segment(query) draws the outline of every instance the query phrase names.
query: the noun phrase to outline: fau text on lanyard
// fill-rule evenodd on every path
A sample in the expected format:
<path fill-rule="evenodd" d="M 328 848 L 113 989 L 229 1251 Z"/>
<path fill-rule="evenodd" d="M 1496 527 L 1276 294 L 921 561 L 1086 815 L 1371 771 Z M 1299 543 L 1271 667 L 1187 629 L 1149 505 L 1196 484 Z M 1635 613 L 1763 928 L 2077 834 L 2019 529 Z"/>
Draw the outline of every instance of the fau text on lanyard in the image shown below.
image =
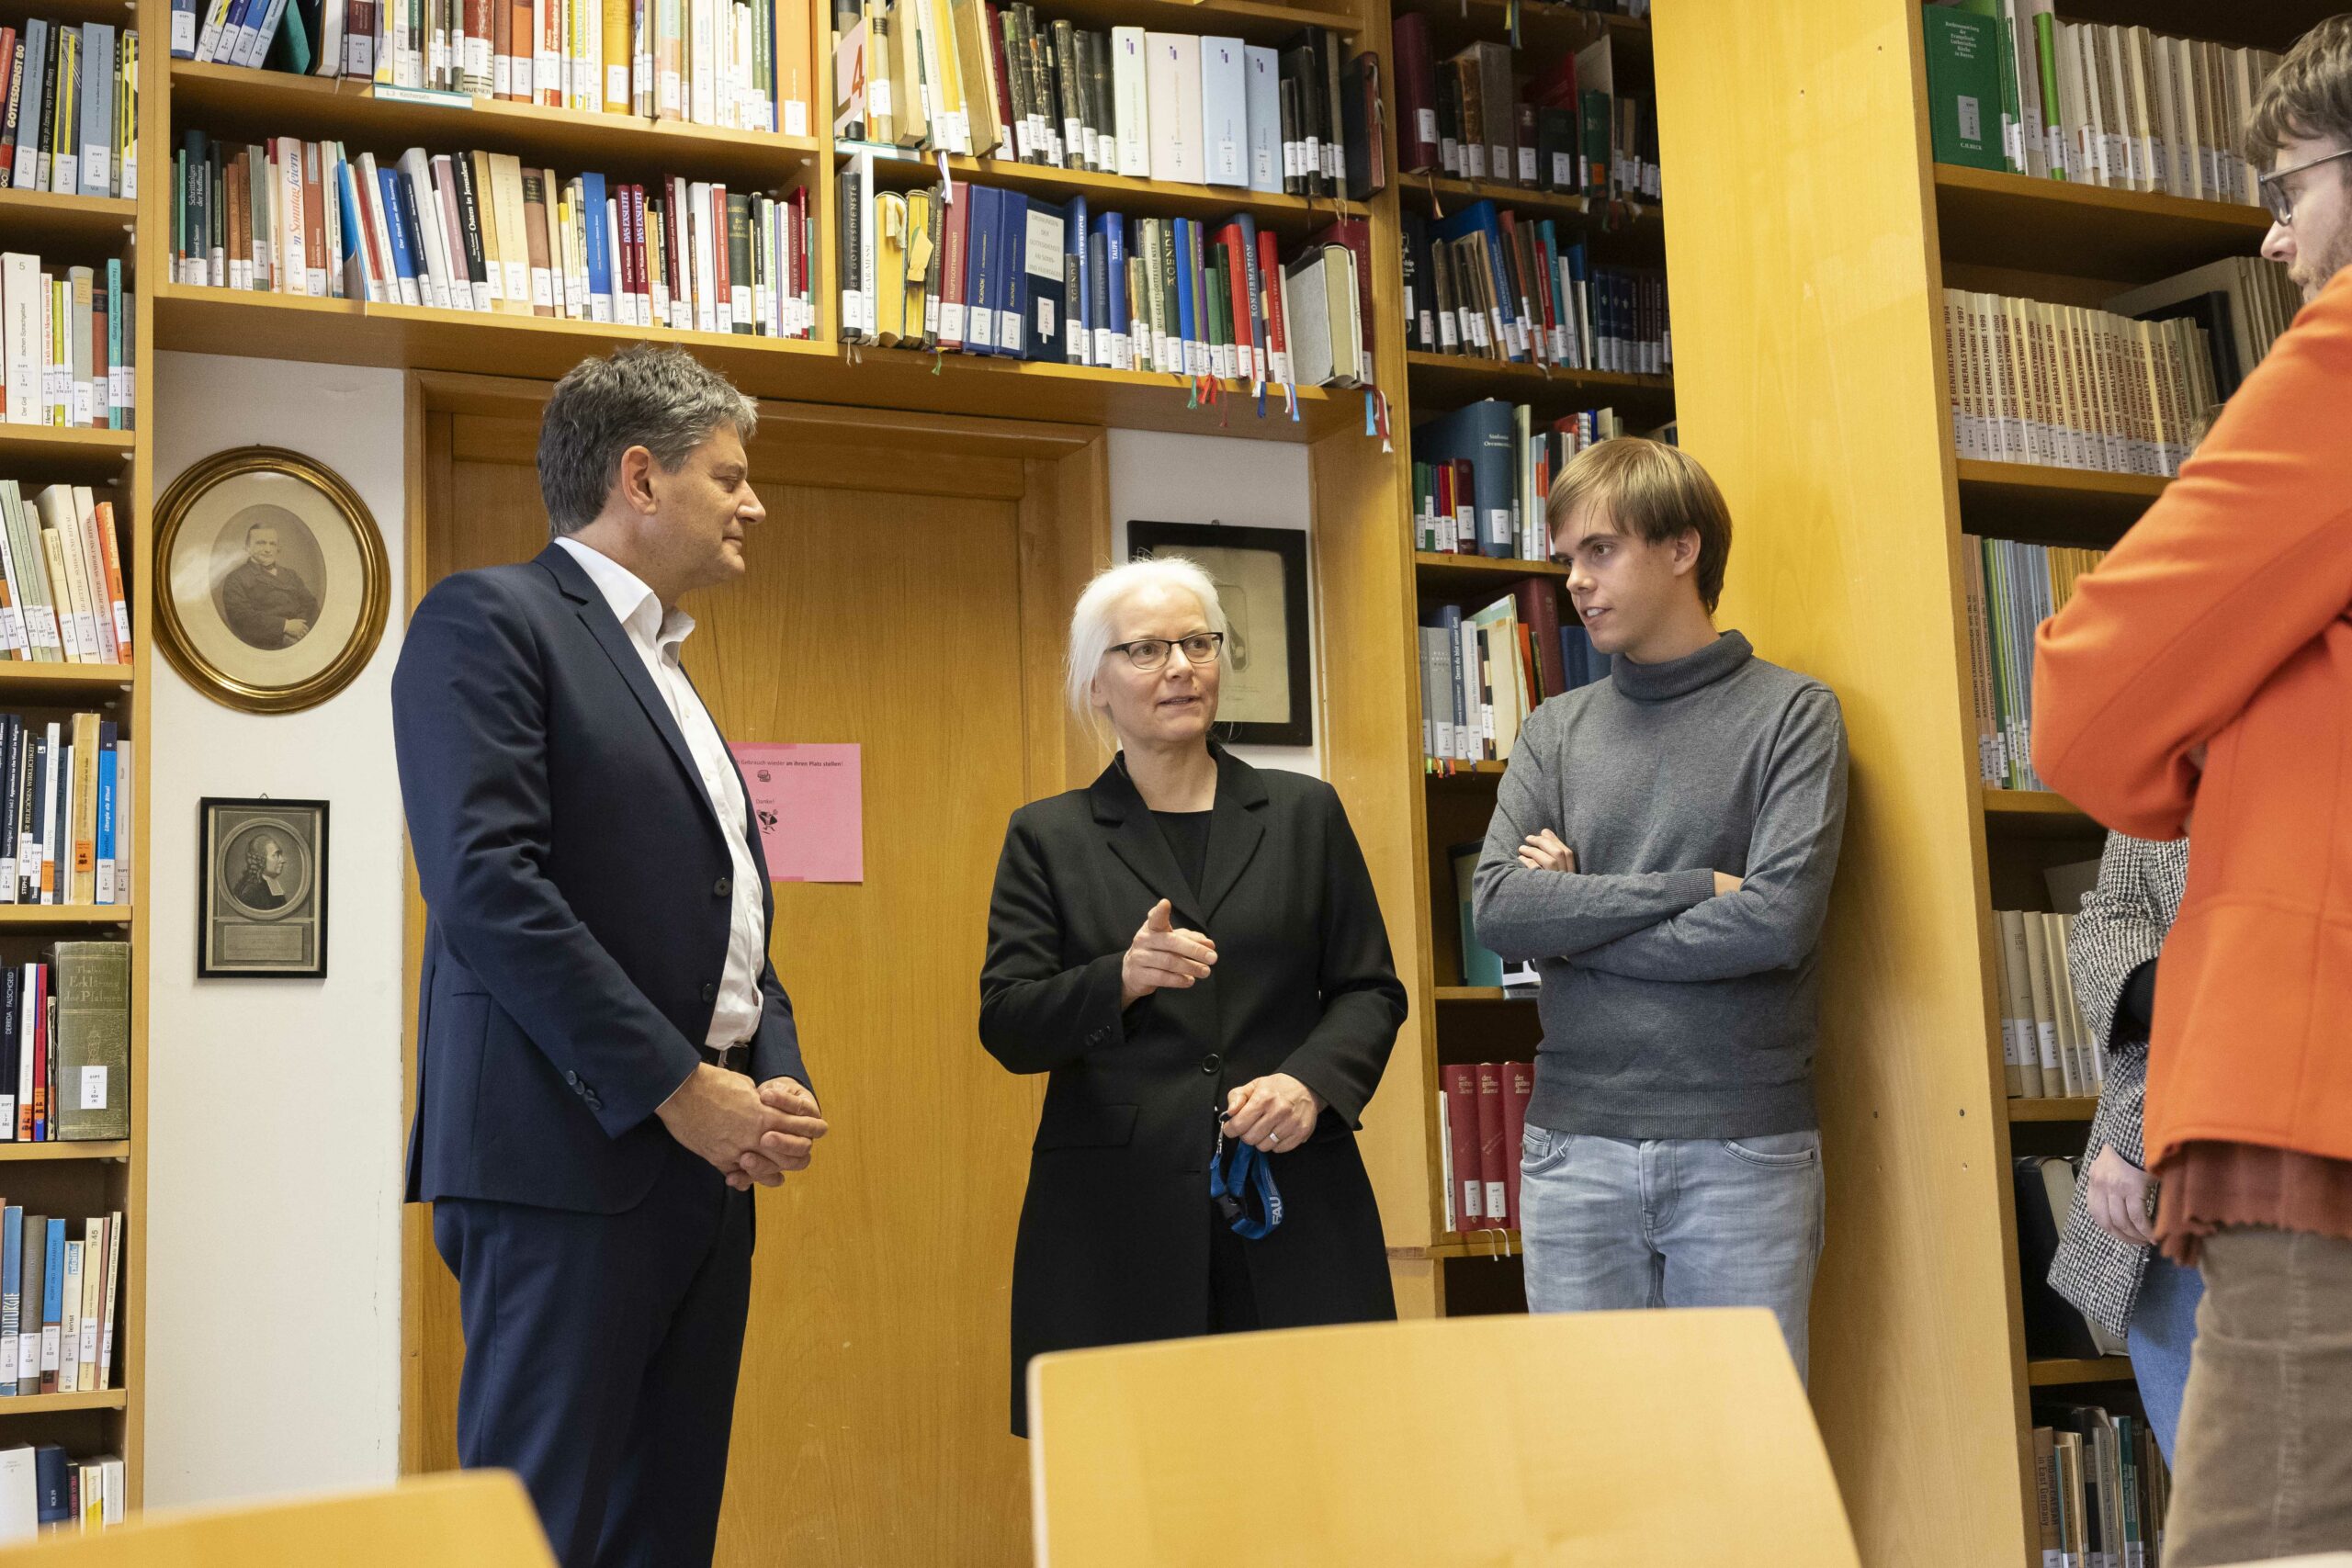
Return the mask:
<path fill-rule="evenodd" d="M 1283 1203 L 1272 1177 L 1270 1161 L 1262 1152 L 1238 1139 L 1231 1145 L 1231 1159 L 1227 1160 L 1225 1130 L 1219 1125 L 1210 1172 L 1210 1193 L 1216 1209 L 1236 1234 L 1246 1239 L 1261 1239 L 1283 1222 Z M 1258 1211 L 1254 1214 L 1246 1200 L 1254 1193 Z"/>

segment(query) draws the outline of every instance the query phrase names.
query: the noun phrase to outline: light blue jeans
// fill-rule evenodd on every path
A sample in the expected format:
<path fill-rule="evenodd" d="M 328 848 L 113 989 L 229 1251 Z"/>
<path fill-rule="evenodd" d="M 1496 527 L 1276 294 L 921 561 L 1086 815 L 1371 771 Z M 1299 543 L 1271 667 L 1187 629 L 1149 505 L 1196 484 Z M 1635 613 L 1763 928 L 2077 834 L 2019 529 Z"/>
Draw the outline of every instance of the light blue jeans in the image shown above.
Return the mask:
<path fill-rule="evenodd" d="M 2196 1332 L 2196 1310 L 2204 1292 L 2200 1273 L 2152 1254 L 2148 1260 L 2141 1290 L 2127 1328 L 2127 1348 L 2143 1405 L 2167 1464 L 2171 1461 Z"/>
<path fill-rule="evenodd" d="M 1529 1307 L 1538 1313 L 1677 1307 L 1762 1306 L 1774 1312 L 1801 1379 L 1806 1375 L 1809 1303 L 1824 1235 L 1824 1189 L 1819 1134 L 1814 1131 L 1734 1140 L 1630 1140 L 1553 1132 L 1529 1124 L 1522 1144 L 1521 1224 Z"/>

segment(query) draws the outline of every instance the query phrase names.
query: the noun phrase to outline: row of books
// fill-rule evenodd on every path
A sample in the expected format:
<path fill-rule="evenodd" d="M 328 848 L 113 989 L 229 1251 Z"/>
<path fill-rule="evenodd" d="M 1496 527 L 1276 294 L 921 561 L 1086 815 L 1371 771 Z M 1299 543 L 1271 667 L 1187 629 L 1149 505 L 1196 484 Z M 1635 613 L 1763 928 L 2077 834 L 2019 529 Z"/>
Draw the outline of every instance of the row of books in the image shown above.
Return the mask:
<path fill-rule="evenodd" d="M 86 486 L 49 485 L 27 502 L 19 480 L 0 479 L 0 661 L 128 664 L 132 652 L 120 537 L 113 503 Z"/>
<path fill-rule="evenodd" d="M 2001 939 L 1997 954 L 2002 990 L 2002 1036 L 2007 1094 L 2019 1098 L 2096 1097 L 2105 1082 L 2105 1041 L 2095 1034 L 2083 1017 L 2068 956 L 2074 915 L 2043 911 L 1996 910 Z"/>
<path fill-rule="evenodd" d="M 1360 280 L 1369 226 L 1362 220 L 1340 220 L 1283 259 L 1276 235 L 1246 213 L 1214 221 L 1093 212 L 1083 196 L 1060 203 L 976 183 L 898 192 L 873 188 L 874 153 L 858 154 L 842 173 L 842 331 L 849 341 L 1284 385 L 1363 385 L 1371 379 L 1370 299 Z"/>
<path fill-rule="evenodd" d="M 44 1531 L 92 1530 L 119 1524 L 128 1515 L 125 1462 L 112 1454 L 75 1460 L 59 1444 L 0 1447 L 0 1541 L 32 1540 Z"/>
<path fill-rule="evenodd" d="M 1478 40 L 1442 62 L 1433 60 L 1427 17 L 1411 11 L 1395 18 L 1400 168 L 1408 173 L 1440 173 L 1458 178 L 1583 195 L 1591 199 L 1658 199 L 1661 192 L 1654 105 L 1617 91 L 1611 39 L 1605 33 L 1574 54 L 1553 62 L 1521 80 L 1516 52 L 1498 41 Z"/>
<path fill-rule="evenodd" d="M 0 1141 L 39 1143 L 123 1140 L 130 1135 L 129 1024 L 130 976 L 130 945 L 119 941 L 55 942 L 39 961 L 0 966 Z"/>
<path fill-rule="evenodd" d="M 1996 787 L 2038 791 L 2046 787 L 2033 766 L 2031 754 L 2033 647 L 2037 627 L 2070 602 L 2076 582 L 2103 558 L 2104 551 L 1963 536 L 1963 581 L 1981 778 Z"/>
<path fill-rule="evenodd" d="M 1435 772 L 1455 763 L 1509 760 L 1522 724 L 1540 703 L 1605 677 L 1609 666 L 1573 615 L 1561 615 L 1557 579 L 1528 578 L 1514 584 L 1505 596 L 1475 612 L 1452 604 L 1425 607 L 1419 615 L 1420 693 L 1425 758 Z M 1501 984 L 1499 979 L 1469 984 Z"/>
<path fill-rule="evenodd" d="M 2146 28 L 2061 20 L 2053 15 L 2053 0 L 1973 0 L 1969 5 L 1928 5 L 1924 14 L 1935 157 L 1939 161 L 2116 187 L 2245 203 L 2258 202 L 2256 171 L 2242 154 L 2240 132 L 2257 91 L 2280 61 L 2270 51 L 2169 36 Z"/>
<path fill-rule="evenodd" d="M 1556 220 L 1521 214 L 1485 198 L 1439 219 L 1407 211 L 1400 223 L 1408 350 L 1577 369 L 1663 375 L 1672 367 L 1664 273 L 1590 265 L 1581 240 L 1563 243 Z"/>
<path fill-rule="evenodd" d="M 105 22 L 53 22 L 36 17 L 17 26 L 0 26 L 0 186 L 83 196 L 133 198 L 137 196 L 137 33 Z"/>
<path fill-rule="evenodd" d="M 1521 1145 L 1535 1072 L 1532 1062 L 1511 1061 L 1500 1063 L 1449 1064 L 1441 1067 L 1442 1091 L 1438 1098 L 1439 1142 L 1446 1197 L 1445 1229 L 1455 1233 L 1516 1229 L 1519 1225 Z"/>
<path fill-rule="evenodd" d="M 74 428 L 130 429 L 133 424 L 135 301 L 120 258 L 108 257 L 101 266 L 67 265 L 44 266 L 42 257 L 30 252 L 0 252 L 0 416 L 6 423 Z"/>
<path fill-rule="evenodd" d="M 1545 504 L 1553 478 L 1577 452 L 1624 431 L 1613 410 L 1582 411 L 1542 424 L 1531 406 L 1486 398 L 1423 423 L 1413 431 L 1417 549 L 1514 559 L 1549 559 L 1552 547 Z"/>
<path fill-rule="evenodd" d="M 2159 1444 L 2143 1416 L 2098 1406 L 2035 1402 L 2033 1448 L 2039 1545 L 2044 1568 L 2162 1568 L 2170 1480 Z"/>
<path fill-rule="evenodd" d="M 0 902 L 28 905 L 118 906 L 130 902 L 130 834 L 117 828 L 135 819 L 128 814 L 131 770 L 127 764 L 130 743 L 121 738 L 116 721 L 87 711 L 55 719 L 0 714 Z M 0 1075 L 0 1096 L 5 1096 L 5 1075 Z"/>
<path fill-rule="evenodd" d="M 808 14 L 799 6 L 769 0 L 173 0 L 171 50 L 176 58 L 369 81 L 383 86 L 741 130 L 807 135 L 814 85 Z"/>
<path fill-rule="evenodd" d="M 1119 27 L 1102 30 L 1044 16 L 1023 0 L 841 0 L 834 11 L 834 128 L 842 139 L 1191 184 L 1363 199 L 1385 187 L 1386 164 L 1378 58 L 1364 52 L 1344 61 L 1339 36 L 1312 25 L 1279 47 L 1249 44 L 1239 38 Z"/>
<path fill-rule="evenodd" d="M 120 1294 L 121 1213 L 72 1220 L 29 1213 L 12 1203 L 0 1210 L 0 1371 L 13 1367 L 14 1382 L 0 1374 L 0 1393 L 14 1396 L 99 1391 L 113 1387 L 115 1329 Z"/>
<path fill-rule="evenodd" d="M 2020 462 L 2150 476 L 2176 475 L 2220 398 L 2205 329 L 2188 315 L 2144 321 L 2110 311 L 1949 288 L 1944 297 L 1948 390 L 1958 452 L 1962 458 Z"/>
<path fill-rule="evenodd" d="M 1463 983 L 1471 987 L 1499 987 L 1507 998 L 1535 1000 L 1540 996 L 1541 976 L 1532 961 L 1506 962 L 1478 940 L 1475 927 L 1475 876 L 1485 848 L 1480 840 L 1452 844 L 1447 852 L 1452 874 L 1456 909 Z"/>
<path fill-rule="evenodd" d="M 2301 305 L 2301 295 L 2284 265 L 2258 257 L 2228 257 L 2112 297 L 2104 308 L 2118 314 L 2148 320 L 2180 318 L 2193 321 L 2205 331 L 2213 389 L 2220 399 L 2229 398 L 2290 325 Z"/>
<path fill-rule="evenodd" d="M 2032 1359 L 2086 1359 L 2126 1354 L 2125 1342 L 2086 1316 L 2048 1283 L 2049 1271 L 2071 1214 L 2080 1172 L 2075 1160 L 2057 1156 L 2019 1156 L 2012 1161 L 2027 1354 Z"/>
<path fill-rule="evenodd" d="M 350 160 L 341 143 L 279 140 L 233 147 L 188 130 L 175 160 L 175 266 L 181 282 L 237 289 L 741 334 L 808 337 L 814 327 L 808 193 L 748 194 L 676 178 L 647 186 L 610 182 L 595 172 L 560 181 L 552 169 L 525 167 L 514 154 L 478 152 L 435 154 L 412 147 L 386 168 L 368 152 Z"/>

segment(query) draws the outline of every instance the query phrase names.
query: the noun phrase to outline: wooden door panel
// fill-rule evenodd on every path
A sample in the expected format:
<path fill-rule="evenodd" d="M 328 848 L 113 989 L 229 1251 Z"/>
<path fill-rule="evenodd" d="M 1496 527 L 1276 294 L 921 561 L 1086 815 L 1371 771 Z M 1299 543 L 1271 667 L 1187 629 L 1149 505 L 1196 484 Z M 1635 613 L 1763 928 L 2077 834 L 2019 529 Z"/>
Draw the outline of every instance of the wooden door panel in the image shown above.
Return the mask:
<path fill-rule="evenodd" d="M 861 490 L 836 468 L 803 484 L 783 482 L 811 453 L 763 436 L 752 447 L 753 471 L 770 516 L 752 540 L 748 578 L 690 604 L 699 623 L 684 661 L 730 739 L 857 742 L 863 748 L 865 882 L 855 886 L 777 885 L 772 951 L 833 1130 L 811 1171 L 758 1197 L 759 1244 L 718 1562 L 735 1564 L 1008 1564 L 1028 1561 L 1025 1451 L 1005 1430 L 1011 1245 L 1043 1080 L 1006 1075 L 978 1047 L 975 1028 L 986 906 L 1005 818 L 1019 803 L 1063 784 L 1026 776 L 1018 500 L 894 492 L 872 467 Z M 460 417 L 435 561 L 451 570 L 528 557 L 546 542 L 536 477 L 517 444 L 491 430 L 467 440 Z M 451 1464 L 459 1344 L 454 1286 L 436 1260 L 421 1269 L 424 1448 L 428 1468 Z"/>

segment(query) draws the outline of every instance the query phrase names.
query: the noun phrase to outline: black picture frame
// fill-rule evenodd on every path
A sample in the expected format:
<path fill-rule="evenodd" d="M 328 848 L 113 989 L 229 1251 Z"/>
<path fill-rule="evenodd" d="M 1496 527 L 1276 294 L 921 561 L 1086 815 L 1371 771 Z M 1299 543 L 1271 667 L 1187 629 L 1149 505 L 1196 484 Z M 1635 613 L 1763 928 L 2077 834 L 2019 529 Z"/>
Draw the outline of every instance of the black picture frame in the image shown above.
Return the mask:
<path fill-rule="evenodd" d="M 197 960 L 198 979 L 323 979 L 328 974 L 329 801 L 205 796 L 198 801 Z"/>
<path fill-rule="evenodd" d="M 1179 554 L 1203 566 L 1217 582 L 1228 620 L 1228 652 L 1216 732 L 1221 739 L 1239 743 L 1305 747 L 1314 745 L 1314 701 L 1305 531 L 1295 529 L 1133 520 L 1127 524 L 1129 558 L 1135 559 Z M 1263 666 L 1262 607 L 1250 602 L 1246 586 L 1263 583 L 1269 572 L 1278 573 L 1282 640 L 1274 667 Z M 1238 679 L 1279 672 L 1280 681 L 1260 680 L 1254 693 L 1237 693 Z M 1250 703 L 1250 716 L 1227 718 L 1238 696 Z"/>

